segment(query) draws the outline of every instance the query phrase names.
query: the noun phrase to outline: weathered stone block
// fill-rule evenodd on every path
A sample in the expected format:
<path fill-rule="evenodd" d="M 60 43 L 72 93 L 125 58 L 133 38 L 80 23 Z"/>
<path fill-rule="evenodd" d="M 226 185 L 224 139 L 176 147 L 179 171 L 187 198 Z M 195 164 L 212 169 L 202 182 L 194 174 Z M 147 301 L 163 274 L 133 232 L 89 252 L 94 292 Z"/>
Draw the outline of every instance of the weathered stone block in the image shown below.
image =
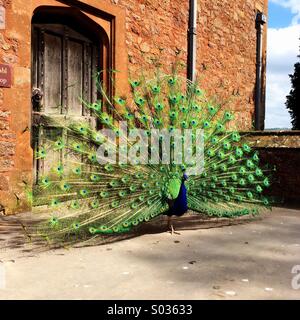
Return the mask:
<path fill-rule="evenodd" d="M 4 141 L 0 141 L 0 157 L 4 157 L 6 158 L 14 155 L 15 153 L 15 143 L 11 142 Z"/>
<path fill-rule="evenodd" d="M 4 160 L 0 159 L 0 172 L 5 172 L 11 169 L 11 167 L 12 169 L 14 165 L 14 161 L 13 160 L 5 159 Z"/>
<path fill-rule="evenodd" d="M 0 175 L 0 191 L 7 191 L 9 189 L 9 185 L 7 177 L 3 176 L 5 175 Z"/>

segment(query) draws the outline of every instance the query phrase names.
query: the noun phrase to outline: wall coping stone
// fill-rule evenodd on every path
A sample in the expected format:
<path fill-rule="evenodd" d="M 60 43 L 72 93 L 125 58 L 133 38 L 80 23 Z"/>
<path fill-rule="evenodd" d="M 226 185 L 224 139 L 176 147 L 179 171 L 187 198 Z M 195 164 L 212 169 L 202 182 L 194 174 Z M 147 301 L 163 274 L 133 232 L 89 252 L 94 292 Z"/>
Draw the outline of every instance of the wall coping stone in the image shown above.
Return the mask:
<path fill-rule="evenodd" d="M 256 148 L 277 148 L 296 149 L 300 148 L 300 130 L 267 130 L 265 131 L 244 131 L 240 132 L 240 136 L 245 136 L 251 145 Z"/>

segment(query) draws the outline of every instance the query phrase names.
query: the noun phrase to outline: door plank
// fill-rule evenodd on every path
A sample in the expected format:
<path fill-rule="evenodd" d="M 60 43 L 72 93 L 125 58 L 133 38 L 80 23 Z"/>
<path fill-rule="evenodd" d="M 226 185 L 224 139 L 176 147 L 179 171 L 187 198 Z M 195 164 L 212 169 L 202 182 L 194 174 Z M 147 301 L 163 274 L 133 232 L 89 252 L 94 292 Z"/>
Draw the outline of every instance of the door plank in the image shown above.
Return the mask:
<path fill-rule="evenodd" d="M 74 41 L 70 39 L 68 43 L 68 84 L 67 88 L 68 92 L 68 104 L 67 102 L 68 115 L 82 115 L 82 104 L 79 98 L 82 98 L 83 90 L 83 47 L 82 43 Z"/>
<path fill-rule="evenodd" d="M 84 100 L 88 103 L 92 102 L 91 99 L 91 84 L 92 56 L 92 52 L 91 47 L 90 45 L 85 43 L 84 48 L 84 77 L 83 94 Z M 83 106 L 83 115 L 91 115 L 91 113 L 89 110 L 85 110 Z"/>
<path fill-rule="evenodd" d="M 44 69 L 45 74 L 44 77 L 44 107 L 45 113 L 52 114 L 61 114 L 62 94 L 61 76 L 62 72 L 62 41 L 61 37 L 50 34 L 45 33 L 44 38 L 45 43 L 44 64 L 45 64 Z"/>

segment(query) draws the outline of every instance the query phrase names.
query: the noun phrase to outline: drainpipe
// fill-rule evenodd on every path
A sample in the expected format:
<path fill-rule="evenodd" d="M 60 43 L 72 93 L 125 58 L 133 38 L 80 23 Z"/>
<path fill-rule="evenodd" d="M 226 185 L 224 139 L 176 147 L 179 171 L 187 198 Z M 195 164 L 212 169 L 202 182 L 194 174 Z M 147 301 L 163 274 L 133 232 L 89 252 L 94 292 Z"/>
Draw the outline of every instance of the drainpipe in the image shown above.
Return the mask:
<path fill-rule="evenodd" d="M 189 16 L 188 37 L 188 51 L 187 72 L 187 76 L 189 80 L 194 81 L 195 81 L 196 73 L 196 39 L 197 17 L 197 0 L 189 0 Z"/>
<path fill-rule="evenodd" d="M 266 17 L 262 12 L 258 12 L 256 16 L 257 43 L 256 48 L 256 79 L 255 102 L 255 130 L 263 130 L 264 128 L 264 122 L 262 118 L 263 114 L 262 113 L 261 105 L 262 95 L 262 36 L 263 26 L 266 22 Z"/>

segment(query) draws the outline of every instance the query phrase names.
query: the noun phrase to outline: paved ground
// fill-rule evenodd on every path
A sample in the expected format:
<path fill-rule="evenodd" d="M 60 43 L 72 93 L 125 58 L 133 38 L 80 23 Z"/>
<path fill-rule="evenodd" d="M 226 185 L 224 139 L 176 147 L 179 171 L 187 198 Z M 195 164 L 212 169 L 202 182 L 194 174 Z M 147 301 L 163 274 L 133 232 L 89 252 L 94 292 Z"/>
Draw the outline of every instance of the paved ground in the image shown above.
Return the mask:
<path fill-rule="evenodd" d="M 183 218 L 176 223 L 181 235 L 170 235 L 164 231 L 160 221 L 128 239 L 103 245 L 54 250 L 43 252 L 32 251 L 29 245 L 23 245 L 23 238 L 12 217 L 0 219 L 0 271 L 5 271 L 5 288 L 0 290 L 0 299 L 214 299 L 300 299 L 300 290 L 292 289 L 291 282 L 294 275 L 291 271 L 294 265 L 300 265 L 300 211 L 289 209 L 275 208 L 272 213 L 267 213 L 258 218 L 253 219 L 243 218 L 233 222 L 226 219 L 200 219 L 193 216 Z M 22 219 L 29 218 L 25 215 Z"/>

